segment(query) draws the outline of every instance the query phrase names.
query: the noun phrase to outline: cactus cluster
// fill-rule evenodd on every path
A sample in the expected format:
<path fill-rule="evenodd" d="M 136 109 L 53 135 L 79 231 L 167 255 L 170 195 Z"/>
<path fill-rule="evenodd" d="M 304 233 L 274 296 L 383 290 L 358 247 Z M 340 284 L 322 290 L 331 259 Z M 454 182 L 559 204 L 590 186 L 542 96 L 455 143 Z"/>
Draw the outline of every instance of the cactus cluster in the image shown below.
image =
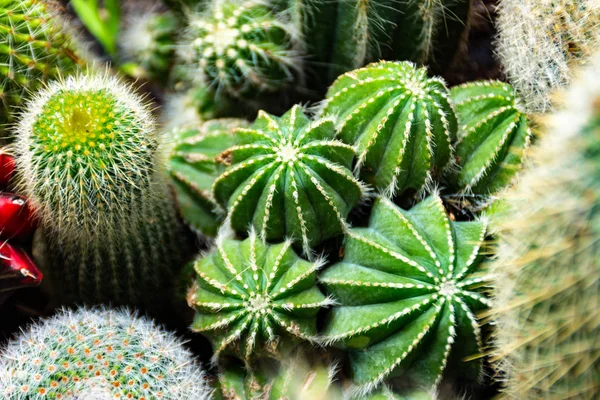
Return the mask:
<path fill-rule="evenodd" d="M 62 310 L 57 315 L 32 325 L 13 340 L 0 353 L 0 393 L 6 400 L 45 399 L 158 399 L 210 399 L 210 390 L 207 385 L 205 376 L 192 355 L 174 335 L 164 330 L 151 321 L 126 311 L 118 311 L 106 309 L 81 309 L 76 311 Z"/>

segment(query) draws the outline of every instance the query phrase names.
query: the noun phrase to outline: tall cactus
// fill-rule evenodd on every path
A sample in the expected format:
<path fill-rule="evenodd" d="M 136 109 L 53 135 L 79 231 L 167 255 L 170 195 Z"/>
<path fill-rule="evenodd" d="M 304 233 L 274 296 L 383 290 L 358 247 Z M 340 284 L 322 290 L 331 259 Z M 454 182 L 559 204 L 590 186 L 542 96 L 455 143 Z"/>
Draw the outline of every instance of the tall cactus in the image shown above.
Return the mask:
<path fill-rule="evenodd" d="M 39 214 L 46 239 L 50 247 L 47 276 L 53 285 L 56 298 L 63 301 L 124 302 L 159 306 L 165 299 L 159 300 L 161 293 L 167 293 L 173 275 L 186 255 L 187 236 L 179 221 L 165 180 L 161 152 L 161 138 L 154 129 L 152 116 L 143 100 L 115 78 L 101 75 L 79 75 L 49 85 L 28 104 L 16 130 L 16 163 L 22 191 L 29 198 Z"/>
<path fill-rule="evenodd" d="M 599 376 L 600 364 L 598 341 L 600 337 L 600 168 L 600 54 L 597 54 L 575 83 L 560 99 L 561 109 L 546 121 L 543 136 L 530 154 L 531 164 L 519 179 L 518 186 L 506 195 L 507 211 L 499 220 L 499 260 L 494 264 L 497 277 L 495 284 L 496 298 L 492 314 L 497 326 L 496 340 L 494 349 L 498 367 L 506 377 L 504 393 L 510 399 L 591 399 L 597 397 L 600 386 Z"/>

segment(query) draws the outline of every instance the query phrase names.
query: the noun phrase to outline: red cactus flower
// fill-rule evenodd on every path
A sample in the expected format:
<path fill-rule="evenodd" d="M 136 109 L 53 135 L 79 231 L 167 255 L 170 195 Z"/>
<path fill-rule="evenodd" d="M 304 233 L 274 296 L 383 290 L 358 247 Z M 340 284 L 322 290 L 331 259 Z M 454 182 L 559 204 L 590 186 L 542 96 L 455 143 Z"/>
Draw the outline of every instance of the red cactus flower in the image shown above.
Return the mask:
<path fill-rule="evenodd" d="M 0 187 L 6 187 L 13 175 L 15 166 L 13 157 L 5 152 L 0 148 Z"/>
<path fill-rule="evenodd" d="M 12 239 L 22 239 L 31 235 L 35 227 L 36 223 L 33 213 L 26 200 L 19 196 L 9 193 L 0 193 L 0 238 L 7 240 Z"/>
<path fill-rule="evenodd" d="M 42 274 L 37 268 L 26 252 L 5 242 L 0 244 L 0 293 L 14 290 L 19 288 L 36 286 L 40 284 L 42 279 Z"/>

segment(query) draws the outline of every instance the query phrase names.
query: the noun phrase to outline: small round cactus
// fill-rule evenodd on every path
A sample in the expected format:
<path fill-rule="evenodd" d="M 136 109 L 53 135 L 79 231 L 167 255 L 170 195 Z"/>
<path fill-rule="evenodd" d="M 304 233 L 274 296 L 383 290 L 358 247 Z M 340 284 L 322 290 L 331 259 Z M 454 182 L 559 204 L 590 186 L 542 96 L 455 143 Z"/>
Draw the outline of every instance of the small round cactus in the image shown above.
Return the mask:
<path fill-rule="evenodd" d="M 454 222 L 450 220 L 439 197 L 431 196 L 408 211 L 399 208 L 384 198 L 376 199 L 368 228 L 352 228 L 346 236 L 343 260 L 324 270 L 319 281 L 341 306 L 334 306 L 323 335 L 331 342 L 349 349 L 353 378 L 361 393 L 369 392 L 387 378 L 402 373 L 405 380 L 418 386 L 436 387 L 444 373 L 460 371 L 466 379 L 477 381 L 482 373 L 482 359 L 464 362 L 465 358 L 481 353 L 482 341 L 476 313 L 488 306 L 489 301 L 480 290 L 486 279 L 480 268 L 480 253 L 486 231 L 486 224 L 482 222 Z"/>
<path fill-rule="evenodd" d="M 170 151 L 168 168 L 175 191 L 180 212 L 185 222 L 194 230 L 208 236 L 215 236 L 222 218 L 225 212 L 214 200 L 211 190 L 214 180 L 219 176 L 223 169 L 221 165 L 215 158 L 221 152 L 234 145 L 233 129 L 247 125 L 247 121 L 235 119 L 218 119 L 208 121 L 201 125 L 199 129 L 177 129 L 171 134 L 174 144 Z"/>
<path fill-rule="evenodd" d="M 267 2 L 254 0 L 247 1 L 235 0 L 213 0 L 205 13 L 188 15 L 189 27 L 180 53 L 182 60 L 190 66 L 191 76 L 199 74 L 203 84 L 234 97 L 243 96 L 253 96 L 260 92 L 275 91 L 292 82 L 301 71 L 301 59 L 298 51 L 299 39 L 292 26 L 271 10 Z"/>
<path fill-rule="evenodd" d="M 456 111 L 459 124 L 459 137 L 455 147 L 456 162 L 458 169 L 456 176 L 452 178 L 454 186 L 465 194 L 482 195 L 493 194 L 509 185 L 521 167 L 523 153 L 529 145 L 531 134 L 526 115 L 519 109 L 516 91 L 509 84 L 495 81 L 485 81 L 464 84 L 451 89 L 451 99 Z"/>
<path fill-rule="evenodd" d="M 413 64 L 406 62 L 380 62 L 346 73 L 337 79 L 330 88 L 321 111 L 321 115 L 331 115 L 337 117 L 337 127 L 341 140 L 357 148 L 358 158 L 356 171 L 366 181 L 390 197 L 409 188 L 421 191 L 433 175 L 438 175 L 450 162 L 452 153 L 451 144 L 456 135 L 457 123 L 453 110 L 448 100 L 448 90 L 440 78 L 428 78 L 425 68 L 417 69 Z"/>
<path fill-rule="evenodd" d="M 217 239 L 216 248 L 195 263 L 197 278 L 188 295 L 188 304 L 197 311 L 191 328 L 209 337 L 212 341 L 216 358 L 226 349 L 249 360 L 262 353 L 278 354 L 284 338 L 291 339 L 313 340 L 316 333 L 316 315 L 321 308 L 330 304 L 329 299 L 324 296 L 316 285 L 316 272 L 324 263 L 323 259 L 313 263 L 299 258 L 292 249 L 290 241 L 275 245 L 268 245 L 261 241 L 255 233 L 251 232 L 249 238 L 243 241 L 228 240 L 221 237 Z"/>
<path fill-rule="evenodd" d="M 6 400 L 45 399 L 162 399 L 209 399 L 211 394 L 203 372 L 195 361 L 192 355 L 175 336 L 159 327 L 153 322 L 126 311 L 117 311 L 105 309 L 80 309 L 75 311 L 62 310 L 57 315 L 34 324 L 23 332 L 0 353 L 0 394 Z"/>
<path fill-rule="evenodd" d="M 365 189 L 359 181 L 355 179 L 350 170 L 354 156 L 353 147 L 336 140 L 333 121 L 326 118 L 311 122 L 299 106 L 295 106 L 280 118 L 261 112 L 253 125 L 247 129 L 238 129 L 236 134 L 239 145 L 229 149 L 219 157 L 230 167 L 214 181 L 213 190 L 216 199 L 228 212 L 231 225 L 236 232 L 245 232 L 251 224 L 260 234 L 261 238 L 274 241 L 288 237 L 301 244 L 305 254 L 309 254 L 311 248 L 323 241 L 343 232 L 347 228 L 345 219 L 350 211 L 364 197 Z"/>

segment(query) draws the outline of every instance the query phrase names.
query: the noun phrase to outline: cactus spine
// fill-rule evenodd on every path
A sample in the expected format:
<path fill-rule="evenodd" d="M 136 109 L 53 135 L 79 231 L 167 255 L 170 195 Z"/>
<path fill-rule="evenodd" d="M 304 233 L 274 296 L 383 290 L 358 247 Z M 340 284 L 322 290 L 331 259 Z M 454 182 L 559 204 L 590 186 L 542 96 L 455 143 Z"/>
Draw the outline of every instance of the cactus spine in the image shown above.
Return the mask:
<path fill-rule="evenodd" d="M 81 75 L 51 84 L 29 103 L 15 131 L 17 152 L 16 161 L 22 191 L 32 202 L 39 214 L 47 241 L 51 248 L 48 276 L 54 286 L 56 299 L 61 301 L 128 302 L 153 306 L 162 303 L 156 297 L 167 290 L 173 274 L 186 256 L 186 235 L 177 218 L 162 170 L 161 139 L 153 127 L 153 119 L 143 101 L 115 78 L 99 75 Z"/>
<path fill-rule="evenodd" d="M 0 354 L 0 393 L 6 400 L 45 399 L 103 399 L 124 398 L 147 399 L 158 398 L 175 400 L 192 398 L 202 400 L 211 398 L 204 375 L 191 354 L 173 334 L 164 331 L 153 322 L 124 311 L 80 309 L 76 311 L 63 310 L 53 317 L 34 324 L 12 341 Z"/>
<path fill-rule="evenodd" d="M 598 347 L 600 332 L 600 211 L 600 108 L 600 55 L 596 55 L 571 88 L 562 95 L 562 108 L 547 120 L 544 134 L 530 155 L 531 165 L 520 177 L 517 187 L 506 195 L 507 210 L 499 225 L 499 260 L 494 264 L 497 277 L 495 284 L 496 297 L 493 315 L 497 325 L 495 356 L 498 368 L 506 374 L 504 394 L 511 399 L 593 399 L 598 394 L 600 361 Z"/>
<path fill-rule="evenodd" d="M 346 236 L 343 260 L 326 269 L 319 278 L 329 294 L 341 305 L 333 308 L 324 332 L 325 337 L 349 350 L 354 382 L 362 393 L 369 392 L 394 374 L 402 373 L 405 380 L 421 387 L 436 387 L 445 373 L 459 371 L 465 378 L 476 381 L 482 374 L 482 359 L 464 362 L 464 358 L 480 353 L 482 346 L 479 324 L 475 316 L 477 311 L 486 308 L 490 302 L 480 291 L 486 280 L 481 270 L 480 255 L 487 225 L 482 222 L 454 222 L 450 220 L 439 197 L 431 196 L 408 211 L 402 210 L 383 197 L 375 202 L 368 228 L 352 228 Z"/>
<path fill-rule="evenodd" d="M 405 62 L 380 62 L 347 73 L 338 78 L 329 90 L 320 114 L 335 116 L 340 137 L 344 142 L 357 147 L 358 159 L 356 170 L 362 179 L 390 197 L 410 188 L 420 191 L 431 178 L 445 168 L 451 160 L 451 143 L 455 138 L 457 127 L 456 119 L 448 98 L 448 90 L 440 78 L 427 78 L 426 69 L 416 69 L 413 64 Z"/>

